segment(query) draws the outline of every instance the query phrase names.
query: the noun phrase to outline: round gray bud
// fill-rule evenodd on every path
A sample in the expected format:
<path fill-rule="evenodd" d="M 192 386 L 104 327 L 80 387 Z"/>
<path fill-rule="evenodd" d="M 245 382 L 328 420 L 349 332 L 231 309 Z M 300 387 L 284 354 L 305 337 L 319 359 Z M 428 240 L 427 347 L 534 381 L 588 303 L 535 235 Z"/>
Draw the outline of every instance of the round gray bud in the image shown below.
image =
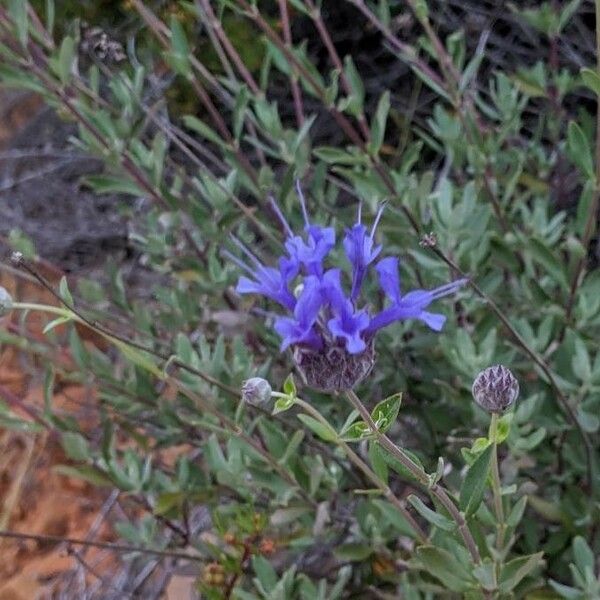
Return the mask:
<path fill-rule="evenodd" d="M 4 287 L 0 287 L 0 317 L 5 315 L 9 313 L 13 305 L 13 301 L 11 296 L 8 292 Z"/>
<path fill-rule="evenodd" d="M 480 372 L 474 381 L 472 388 L 472 394 L 477 404 L 485 410 L 492 413 L 501 413 L 511 406 L 516 400 L 519 394 L 519 385 L 517 380 L 509 369 L 502 365 L 494 365 Z"/>
<path fill-rule="evenodd" d="M 254 377 L 243 382 L 242 387 L 242 400 L 250 404 L 259 405 L 269 401 L 272 393 L 272 389 L 268 381 L 262 378 Z"/>

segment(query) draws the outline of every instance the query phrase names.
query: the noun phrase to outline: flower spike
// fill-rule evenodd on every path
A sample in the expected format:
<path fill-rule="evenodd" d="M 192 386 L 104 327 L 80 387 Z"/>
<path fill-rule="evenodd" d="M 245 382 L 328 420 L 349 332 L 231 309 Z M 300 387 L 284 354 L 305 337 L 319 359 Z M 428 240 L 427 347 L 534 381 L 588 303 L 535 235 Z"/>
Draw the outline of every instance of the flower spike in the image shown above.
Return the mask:
<path fill-rule="evenodd" d="M 409 319 L 418 319 L 435 331 L 441 331 L 446 320 L 446 315 L 431 312 L 427 309 L 434 301 L 454 293 L 467 282 L 465 278 L 428 290 L 414 290 L 402 295 L 398 257 L 389 256 L 379 259 L 383 246 L 375 244 L 375 237 L 385 206 L 381 204 L 369 231 L 362 222 L 362 205 L 358 206 L 356 222 L 345 232 L 342 245 L 351 268 L 350 291 L 345 290 L 345 275 L 340 268 L 326 268 L 326 259 L 336 243 L 336 231 L 331 227 L 325 227 L 311 223 L 303 193 L 298 180 L 296 186 L 304 220 L 304 231 L 299 234 L 293 231 L 275 200 L 268 200 L 287 234 L 284 244 L 287 254 L 279 257 L 276 267 L 267 266 L 237 238 L 231 238 L 243 255 L 243 260 L 225 251 L 225 255 L 245 273 L 239 278 L 236 290 L 242 294 L 257 293 L 283 306 L 284 314 L 263 313 L 274 320 L 274 328 L 281 339 L 281 351 L 292 348 L 297 366 L 308 384 L 317 389 L 337 392 L 351 389 L 368 374 L 375 362 L 374 339 L 379 330 L 397 321 Z M 373 270 L 386 297 L 385 307 L 374 315 L 368 305 L 359 308 L 362 284 Z"/>

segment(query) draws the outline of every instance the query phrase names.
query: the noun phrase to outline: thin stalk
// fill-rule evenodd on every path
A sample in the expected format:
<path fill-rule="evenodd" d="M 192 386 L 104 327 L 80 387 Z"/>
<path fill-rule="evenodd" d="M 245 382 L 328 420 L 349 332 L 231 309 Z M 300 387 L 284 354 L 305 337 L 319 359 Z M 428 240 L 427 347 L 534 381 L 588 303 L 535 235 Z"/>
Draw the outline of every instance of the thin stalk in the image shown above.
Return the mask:
<path fill-rule="evenodd" d="M 380 445 L 391 453 L 421 484 L 430 494 L 436 498 L 447 511 L 455 522 L 472 559 L 475 564 L 481 564 L 481 557 L 477 546 L 464 518 L 444 488 L 437 483 L 431 485 L 429 475 L 418 465 L 400 448 L 378 429 L 369 412 L 353 390 L 346 391 L 346 396 L 352 405 L 359 413 L 371 430 Z"/>
<path fill-rule="evenodd" d="M 303 105 L 302 95 L 298 81 L 298 75 L 294 68 L 292 69 L 289 76 L 297 125 L 300 130 L 305 121 Z M 291 30 L 287 0 L 278 0 L 280 14 L 283 31 L 284 40 L 287 45 L 292 46 L 292 39 Z"/>
<path fill-rule="evenodd" d="M 361 470 L 364 474 L 398 510 L 416 533 L 417 537 L 421 543 L 427 543 L 427 535 L 406 508 L 405 503 L 395 496 L 392 491 L 386 483 L 378 477 L 376 473 L 363 461 L 345 441 L 337 437 L 335 442 L 344 452 L 352 463 Z M 321 413 L 310 404 L 296 397 L 295 403 L 303 408 L 310 415 L 326 427 L 330 427 L 329 423 L 321 414 Z"/>
<path fill-rule="evenodd" d="M 497 535 L 496 546 L 499 552 L 502 551 L 504 544 L 504 535 L 506 527 L 501 489 L 501 483 L 499 469 L 497 447 L 497 429 L 499 417 L 498 413 L 492 413 L 489 431 L 489 438 L 492 442 L 492 456 L 491 460 L 492 480 L 492 489 L 496 519 Z"/>
<path fill-rule="evenodd" d="M 180 552 L 163 550 L 158 550 L 126 544 L 107 542 L 94 541 L 82 539 L 42 534 L 30 534 L 12 531 L 0 531 L 0 538 L 8 538 L 20 540 L 29 540 L 47 543 L 77 545 L 105 549 L 120 552 L 138 552 L 144 554 L 165 558 L 189 560 L 190 561 L 203 562 L 207 560 L 205 557 Z"/>

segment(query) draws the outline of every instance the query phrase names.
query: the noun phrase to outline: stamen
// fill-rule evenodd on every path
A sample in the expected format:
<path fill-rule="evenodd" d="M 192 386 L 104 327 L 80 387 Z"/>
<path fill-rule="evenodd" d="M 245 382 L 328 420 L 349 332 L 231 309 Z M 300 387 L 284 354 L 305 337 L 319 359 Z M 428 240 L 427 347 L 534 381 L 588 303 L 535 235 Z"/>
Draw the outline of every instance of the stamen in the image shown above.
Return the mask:
<path fill-rule="evenodd" d="M 240 259 L 227 250 L 221 250 L 222 255 L 242 269 L 247 273 L 253 277 L 257 277 L 254 271 Z"/>
<path fill-rule="evenodd" d="M 438 298 L 442 297 L 454 292 L 468 281 L 468 279 L 464 278 L 444 285 L 432 290 L 433 298 L 437 299 Z"/>
<path fill-rule="evenodd" d="M 377 227 L 383 212 L 384 211 L 387 204 L 387 202 L 383 202 L 385 203 L 382 203 L 377 212 L 375 220 L 372 227 L 370 235 L 370 239 L 373 240 L 375 233 Z"/>
<path fill-rule="evenodd" d="M 262 268 L 264 266 L 258 258 L 239 240 L 235 236 L 231 234 L 230 238 L 239 249 L 257 266 Z"/>
<path fill-rule="evenodd" d="M 297 194 L 300 200 L 305 224 L 308 227 L 310 224 L 308 217 L 305 200 L 301 187 L 299 178 L 296 181 L 296 188 Z"/>
<path fill-rule="evenodd" d="M 293 232 L 289 224 L 285 218 L 275 199 L 271 196 L 269 199 L 269 204 L 276 214 L 280 222 L 284 228 L 289 237 L 293 237 Z"/>
<path fill-rule="evenodd" d="M 362 200 L 360 200 L 358 206 L 357 223 L 360 224 L 361 224 L 362 220 Z"/>

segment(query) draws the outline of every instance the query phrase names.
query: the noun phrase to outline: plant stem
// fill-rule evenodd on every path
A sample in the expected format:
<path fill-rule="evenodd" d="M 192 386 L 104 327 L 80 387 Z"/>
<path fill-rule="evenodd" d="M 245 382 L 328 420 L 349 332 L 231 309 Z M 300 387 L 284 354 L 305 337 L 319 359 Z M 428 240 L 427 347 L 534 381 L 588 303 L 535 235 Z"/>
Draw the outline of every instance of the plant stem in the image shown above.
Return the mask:
<path fill-rule="evenodd" d="M 437 483 L 431 485 L 429 475 L 418 465 L 400 448 L 378 429 L 369 412 L 353 390 L 348 390 L 346 394 L 347 398 L 368 425 L 375 436 L 379 444 L 391 453 L 440 503 L 447 511 L 455 522 L 474 563 L 481 564 L 481 557 L 478 548 L 464 518 L 444 488 Z"/>
<path fill-rule="evenodd" d="M 491 460 L 492 478 L 492 488 L 494 503 L 494 508 L 496 517 L 497 535 L 497 542 L 496 544 L 498 551 L 502 551 L 504 544 L 505 522 L 501 488 L 501 483 L 499 469 L 497 450 L 497 429 L 499 417 L 498 413 L 492 413 L 491 421 L 489 429 L 489 438 L 492 442 L 492 456 Z"/>
<path fill-rule="evenodd" d="M 337 437 L 335 442 L 345 453 L 350 461 L 363 472 L 366 476 L 399 511 L 415 532 L 420 542 L 427 543 L 427 535 L 408 511 L 404 503 L 398 498 L 393 493 L 389 487 L 354 451 L 345 441 Z M 329 428 L 330 426 L 328 422 L 321 414 L 321 413 L 310 404 L 297 397 L 294 402 L 301 407 L 314 418 L 322 424 Z"/>
<path fill-rule="evenodd" d="M 31 540 L 39 542 L 58 544 L 63 543 L 73 545 L 78 545 L 99 548 L 126 553 L 137 552 L 164 558 L 179 559 L 200 562 L 205 562 L 208 558 L 198 555 L 194 555 L 181 552 L 162 550 L 158 550 L 126 544 L 90 540 L 43 534 L 31 534 L 13 531 L 8 531 L 2 530 L 0 533 L 0 538 L 8 538 L 20 540 Z"/>
<path fill-rule="evenodd" d="M 296 70 L 292 69 L 289 76 L 297 125 L 299 130 L 304 123 L 305 119 L 304 114 L 302 95 L 298 81 L 298 75 Z M 287 0 L 278 0 L 280 16 L 282 25 L 284 41 L 288 46 L 292 47 L 292 41 L 291 28 L 287 4 Z"/>

